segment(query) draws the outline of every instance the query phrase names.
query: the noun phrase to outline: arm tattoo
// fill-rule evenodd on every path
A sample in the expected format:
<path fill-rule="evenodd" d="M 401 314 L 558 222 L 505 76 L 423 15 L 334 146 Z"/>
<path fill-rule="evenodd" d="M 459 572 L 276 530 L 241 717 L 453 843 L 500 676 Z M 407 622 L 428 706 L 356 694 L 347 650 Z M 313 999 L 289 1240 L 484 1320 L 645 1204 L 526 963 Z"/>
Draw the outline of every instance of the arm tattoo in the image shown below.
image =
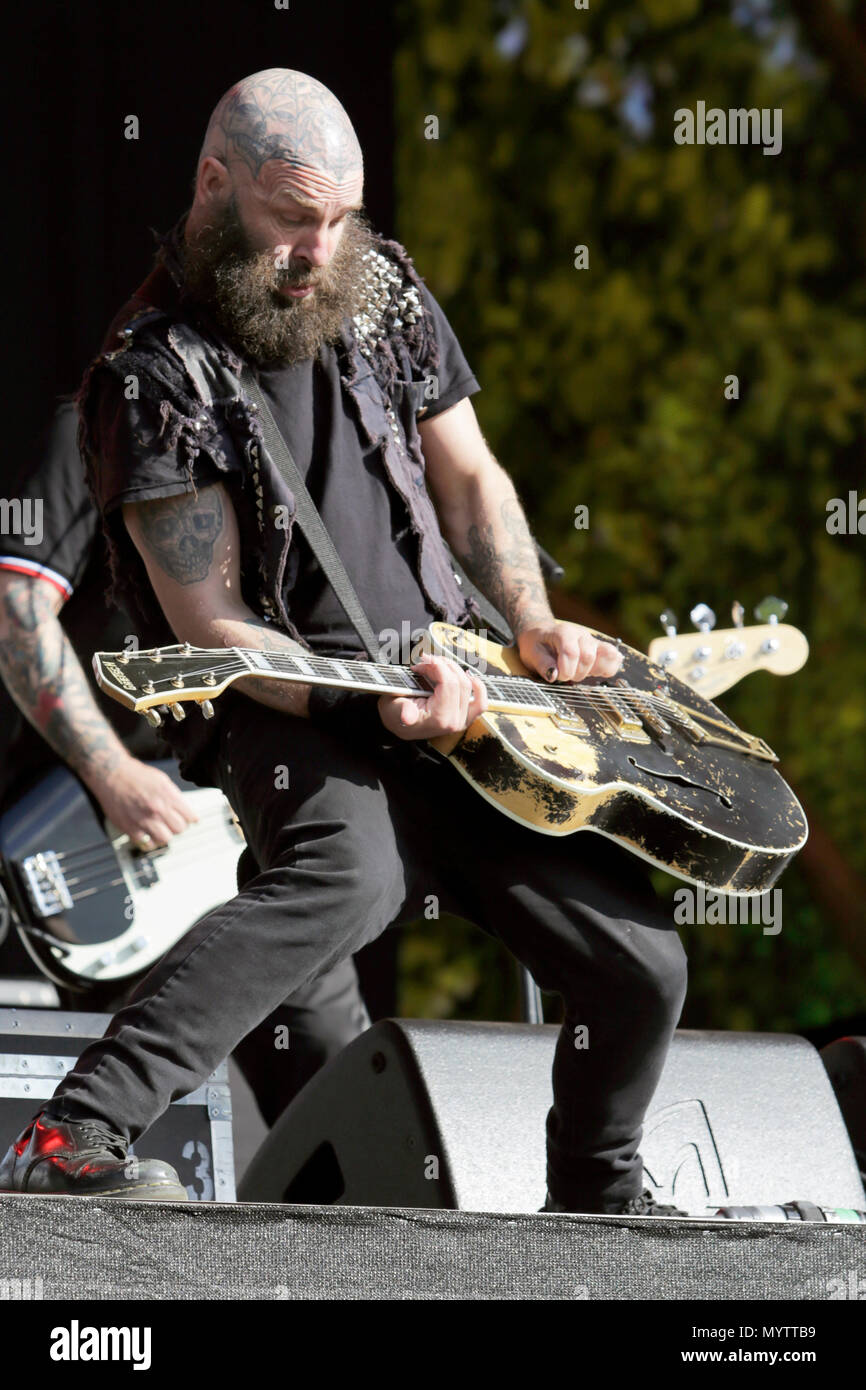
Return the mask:
<path fill-rule="evenodd" d="M 223 509 L 216 485 L 200 489 L 197 497 L 186 493 L 143 504 L 140 508 L 141 533 L 149 551 L 157 557 L 163 570 L 179 584 L 186 585 L 203 581 L 208 576 L 212 562 L 214 546 L 223 528 Z"/>
<path fill-rule="evenodd" d="M 551 621 L 551 612 L 537 554 L 521 505 L 515 496 L 504 498 L 500 508 L 501 524 L 494 528 L 493 524 L 472 524 L 468 529 L 465 546 L 459 557 L 469 577 L 504 615 L 516 636 L 527 627 Z"/>
<path fill-rule="evenodd" d="M 89 781 L 109 772 L 128 755 L 96 703 L 86 677 L 45 590 L 44 580 L 10 579 L 3 587 L 0 620 L 0 671 L 11 696 L 22 713 L 65 762 Z"/>
<path fill-rule="evenodd" d="M 235 682 L 235 688 L 260 699 L 263 703 L 287 713 L 302 715 L 307 714 L 307 703 L 311 687 L 305 683 L 284 682 L 250 676 L 244 676 Z M 306 654 L 306 648 L 262 618 L 248 618 L 244 624 L 245 630 L 254 629 L 242 645 L 254 647 L 267 653 Z"/>

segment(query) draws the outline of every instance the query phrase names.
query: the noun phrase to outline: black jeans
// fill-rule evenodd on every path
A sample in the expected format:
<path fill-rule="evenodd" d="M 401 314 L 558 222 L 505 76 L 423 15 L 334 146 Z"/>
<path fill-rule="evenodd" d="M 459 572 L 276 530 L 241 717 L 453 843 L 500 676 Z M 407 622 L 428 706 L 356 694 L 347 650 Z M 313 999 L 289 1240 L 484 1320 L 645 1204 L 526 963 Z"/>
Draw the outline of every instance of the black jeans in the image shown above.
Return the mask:
<path fill-rule="evenodd" d="M 588 831 L 561 838 L 542 835 L 509 819 L 481 798 L 448 763 L 419 756 L 409 743 L 383 747 L 352 742 L 332 731 L 240 698 L 225 719 L 216 761 L 219 782 L 234 808 L 261 870 L 234 899 L 206 914 L 154 967 L 99 1040 L 87 1048 L 56 1090 L 50 1109 L 71 1119 L 95 1115 L 134 1141 L 173 1101 L 195 1089 L 236 1045 L 284 1002 L 399 920 L 411 920 L 433 904 L 467 919 L 496 936 L 527 966 L 542 989 L 563 995 L 564 1019 L 553 1062 L 553 1105 L 547 1120 L 548 1184 L 553 1198 L 582 1210 L 611 1211 L 642 1190 L 641 1126 L 659 1078 L 685 995 L 685 955 L 670 915 L 662 910 L 642 863 L 612 842 Z M 278 1068 L 286 1039 L 274 1032 L 273 1065 Z"/>
<path fill-rule="evenodd" d="M 357 957 L 346 958 L 295 992 L 236 1045 L 231 1054 L 251 1089 L 263 1120 L 270 1128 L 315 1073 L 372 1025 L 357 965 L 361 965 L 371 995 L 380 1001 L 392 997 L 396 955 L 392 944 L 380 938 Z M 93 994 L 57 987 L 62 1009 L 115 1014 L 137 996 L 135 983 L 116 990 Z M 238 865 L 238 887 L 242 889 L 257 870 L 246 850 Z M 290 1039 L 290 1047 L 279 1052 L 279 1065 L 275 1065 L 275 1037 Z M 22 961 L 32 969 L 32 961 L 21 946 Z"/>

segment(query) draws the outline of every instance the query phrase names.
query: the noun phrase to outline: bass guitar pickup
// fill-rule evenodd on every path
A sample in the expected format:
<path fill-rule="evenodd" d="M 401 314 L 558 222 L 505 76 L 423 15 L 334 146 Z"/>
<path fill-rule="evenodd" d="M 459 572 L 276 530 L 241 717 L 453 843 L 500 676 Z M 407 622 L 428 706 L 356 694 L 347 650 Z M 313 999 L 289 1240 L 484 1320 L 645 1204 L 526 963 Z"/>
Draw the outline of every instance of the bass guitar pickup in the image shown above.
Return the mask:
<path fill-rule="evenodd" d="M 45 918 L 73 909 L 74 904 L 56 854 L 52 851 L 43 851 L 22 861 L 21 866 L 26 888 L 35 912 L 41 917 Z"/>

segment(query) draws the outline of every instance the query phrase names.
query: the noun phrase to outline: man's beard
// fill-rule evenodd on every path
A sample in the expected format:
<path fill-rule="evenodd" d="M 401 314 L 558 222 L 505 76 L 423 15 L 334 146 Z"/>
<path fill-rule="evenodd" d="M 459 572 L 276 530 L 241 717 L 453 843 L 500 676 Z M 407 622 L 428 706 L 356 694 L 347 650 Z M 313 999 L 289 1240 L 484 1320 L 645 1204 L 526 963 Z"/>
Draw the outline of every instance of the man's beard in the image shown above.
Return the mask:
<path fill-rule="evenodd" d="M 277 268 L 274 249 L 258 252 L 251 247 L 233 196 L 228 205 L 196 239 L 194 245 L 183 244 L 183 260 L 187 294 L 207 307 L 224 335 L 241 354 L 260 364 L 292 365 L 315 357 L 323 343 L 338 341 L 344 320 L 358 314 L 363 302 L 364 267 L 361 257 L 373 248 L 373 232 L 362 213 L 349 213 L 335 253 L 327 266 L 314 267 L 305 261 L 290 261 L 286 268 Z M 315 284 L 313 293 L 302 299 L 285 298 L 277 286 L 297 286 Z"/>

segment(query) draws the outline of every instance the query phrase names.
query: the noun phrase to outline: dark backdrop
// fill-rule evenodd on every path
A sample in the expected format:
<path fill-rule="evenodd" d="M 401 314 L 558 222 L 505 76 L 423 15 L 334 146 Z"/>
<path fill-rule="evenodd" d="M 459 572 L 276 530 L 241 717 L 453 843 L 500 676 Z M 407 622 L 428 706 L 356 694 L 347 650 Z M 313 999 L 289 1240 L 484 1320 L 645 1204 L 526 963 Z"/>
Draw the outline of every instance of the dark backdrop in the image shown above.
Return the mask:
<path fill-rule="evenodd" d="M 272 0 L 203 3 L 199 0 L 42 1 L 17 20 L 18 33 L 6 29 L 8 222 L 15 247 L 7 263 L 6 334 L 14 399 L 6 404 L 14 435 L 1 470 L 9 478 L 9 461 L 33 446 L 58 393 L 74 390 L 114 313 L 150 269 L 154 243 L 149 228 L 165 231 L 189 204 L 192 176 L 208 116 L 222 93 L 242 75 L 276 65 L 308 71 L 332 89 L 348 110 L 365 153 L 367 210 L 378 229 L 393 235 L 392 29 L 389 3 L 359 4 L 353 0 L 292 0 L 288 10 L 276 10 Z M 139 140 L 124 139 L 125 117 L 138 116 Z"/>

